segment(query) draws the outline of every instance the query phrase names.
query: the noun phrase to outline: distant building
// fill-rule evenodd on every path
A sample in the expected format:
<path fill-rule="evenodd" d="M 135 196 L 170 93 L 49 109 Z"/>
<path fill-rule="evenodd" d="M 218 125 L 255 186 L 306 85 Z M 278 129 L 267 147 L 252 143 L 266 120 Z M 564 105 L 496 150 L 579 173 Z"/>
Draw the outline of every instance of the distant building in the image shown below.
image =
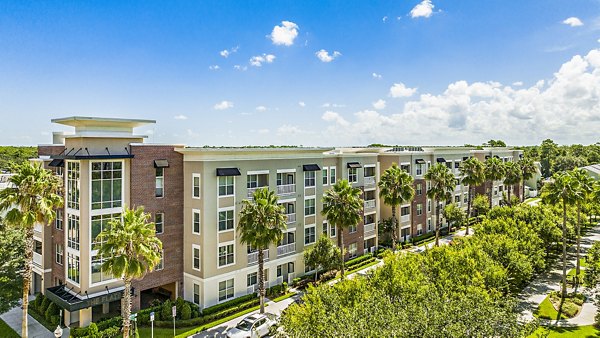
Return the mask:
<path fill-rule="evenodd" d="M 600 164 L 592 164 L 594 165 L 590 165 L 580 168 L 587 171 L 590 177 L 591 177 L 595 180 L 598 180 L 600 177 Z"/>

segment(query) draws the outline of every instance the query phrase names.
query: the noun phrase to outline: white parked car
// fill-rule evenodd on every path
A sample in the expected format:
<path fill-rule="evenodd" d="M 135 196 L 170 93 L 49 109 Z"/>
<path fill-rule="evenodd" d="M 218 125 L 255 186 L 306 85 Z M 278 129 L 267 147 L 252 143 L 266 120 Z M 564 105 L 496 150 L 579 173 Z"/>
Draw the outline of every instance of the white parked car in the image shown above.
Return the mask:
<path fill-rule="evenodd" d="M 225 334 L 229 338 L 257 338 L 267 336 L 271 327 L 277 324 L 277 317 L 269 313 L 261 314 L 253 314 L 246 317 L 236 325 L 236 327 L 228 329 Z"/>

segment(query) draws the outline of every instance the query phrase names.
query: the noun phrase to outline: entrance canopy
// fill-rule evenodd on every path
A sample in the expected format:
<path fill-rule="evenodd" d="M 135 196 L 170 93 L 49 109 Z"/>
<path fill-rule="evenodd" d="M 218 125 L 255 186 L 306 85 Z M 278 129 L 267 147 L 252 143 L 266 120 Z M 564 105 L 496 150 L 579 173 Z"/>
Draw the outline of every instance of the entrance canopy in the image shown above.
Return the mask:
<path fill-rule="evenodd" d="M 123 292 L 122 288 L 113 290 L 108 290 L 105 292 L 99 293 L 92 296 L 76 294 L 64 285 L 51 287 L 46 289 L 45 296 L 62 308 L 70 312 L 88 308 L 94 306 L 122 299 Z"/>

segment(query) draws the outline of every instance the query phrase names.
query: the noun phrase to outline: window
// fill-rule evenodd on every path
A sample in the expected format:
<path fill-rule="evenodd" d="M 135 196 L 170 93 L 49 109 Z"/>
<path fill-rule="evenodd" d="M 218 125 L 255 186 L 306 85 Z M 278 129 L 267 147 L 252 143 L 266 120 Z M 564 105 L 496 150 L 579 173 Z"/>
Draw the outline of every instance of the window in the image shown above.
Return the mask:
<path fill-rule="evenodd" d="M 98 283 L 104 281 L 106 281 L 112 279 L 112 275 L 109 274 L 109 273 L 102 270 L 101 267 L 105 260 L 99 255 L 94 255 L 91 259 L 92 282 L 93 283 Z"/>
<path fill-rule="evenodd" d="M 234 264 L 234 247 L 233 243 L 228 245 L 220 246 L 218 248 L 218 266 L 221 267 L 229 265 Z"/>
<path fill-rule="evenodd" d="M 375 222 L 375 218 L 376 214 L 374 212 L 373 214 L 369 214 L 364 216 L 364 224 L 366 225 L 370 224 L 374 224 Z"/>
<path fill-rule="evenodd" d="M 155 266 L 154 271 L 159 271 L 164 269 L 164 250 L 161 250 L 160 255 L 160 259 L 159 263 Z"/>
<path fill-rule="evenodd" d="M 330 176 L 329 180 L 330 184 L 335 184 L 336 180 L 336 167 L 330 167 L 329 170 L 329 176 Z"/>
<path fill-rule="evenodd" d="M 155 232 L 158 234 L 162 234 L 164 231 L 164 213 L 155 213 Z"/>
<path fill-rule="evenodd" d="M 62 209 L 58 209 L 57 211 L 56 209 L 56 214 L 55 225 L 56 229 L 61 230 L 63 230 L 63 211 Z"/>
<path fill-rule="evenodd" d="M 258 187 L 258 176 L 255 174 L 250 174 L 252 175 L 247 175 L 247 188 L 254 188 Z"/>
<path fill-rule="evenodd" d="M 348 247 L 348 249 L 349 257 L 352 258 L 357 256 L 357 243 L 351 243 Z"/>
<path fill-rule="evenodd" d="M 415 189 L 417 197 L 418 195 L 419 197 L 422 193 L 422 183 L 417 183 L 416 185 L 416 189 Z"/>
<path fill-rule="evenodd" d="M 311 226 L 304 229 L 304 244 L 306 245 L 314 243 L 316 240 L 316 235 L 315 226 Z"/>
<path fill-rule="evenodd" d="M 219 301 L 223 301 L 234 297 L 234 279 L 228 279 L 230 280 L 223 281 L 219 283 Z"/>
<path fill-rule="evenodd" d="M 349 183 L 354 183 L 358 182 L 358 179 L 357 168 L 348 168 L 348 179 Z"/>
<path fill-rule="evenodd" d="M 459 203 L 460 201 L 460 195 L 455 195 L 455 200 L 454 198 L 455 203 Z"/>
<path fill-rule="evenodd" d="M 408 164 L 401 164 L 400 167 L 400 169 L 408 173 L 410 173 L 410 165 Z"/>
<path fill-rule="evenodd" d="M 358 225 L 355 224 L 351 225 L 348 227 L 349 233 L 355 233 L 357 230 L 357 226 Z"/>
<path fill-rule="evenodd" d="M 416 175 L 419 176 L 423 175 L 423 166 L 425 165 L 421 164 L 416 164 Z"/>
<path fill-rule="evenodd" d="M 234 210 L 225 210 L 223 211 L 219 211 L 218 214 L 219 223 L 218 224 L 218 230 L 221 231 L 225 231 L 232 230 L 234 227 Z"/>
<path fill-rule="evenodd" d="M 463 203 L 467 203 L 468 201 L 468 193 L 465 193 L 463 197 Z"/>
<path fill-rule="evenodd" d="M 330 237 L 336 237 L 336 226 L 332 224 L 330 227 Z"/>
<path fill-rule="evenodd" d="M 401 216 L 405 216 L 410 214 L 410 207 L 406 206 L 405 207 L 401 207 Z"/>
<path fill-rule="evenodd" d="M 200 175 L 198 174 L 193 174 L 192 181 L 192 197 L 195 198 L 200 198 Z"/>
<path fill-rule="evenodd" d="M 156 168 L 155 175 L 155 196 L 158 197 L 163 197 L 164 195 L 164 168 Z"/>
<path fill-rule="evenodd" d="M 423 204 L 419 203 L 420 204 L 417 204 L 416 208 L 416 212 L 417 216 L 418 216 L 422 215 L 423 211 Z"/>
<path fill-rule="evenodd" d="M 365 166 L 364 169 L 364 176 L 367 177 L 374 177 L 375 175 L 375 167 L 371 166 Z"/>
<path fill-rule="evenodd" d="M 106 214 L 102 215 L 96 215 L 91 217 L 91 239 L 92 249 L 98 249 L 102 243 L 98 237 L 101 232 L 110 228 L 109 224 L 112 219 L 120 217 L 120 214 Z"/>
<path fill-rule="evenodd" d="M 79 283 L 80 270 L 79 265 L 79 256 L 76 255 L 68 252 L 67 266 L 68 264 L 67 278 L 72 281 L 76 283 Z"/>
<path fill-rule="evenodd" d="M 314 187 L 316 184 L 316 178 L 315 171 L 305 171 L 304 174 L 305 187 Z"/>
<path fill-rule="evenodd" d="M 315 199 L 313 198 L 309 198 L 311 199 L 305 199 L 305 203 L 304 212 L 305 216 L 315 215 Z"/>
<path fill-rule="evenodd" d="M 431 219 L 428 219 L 427 222 L 427 231 L 430 232 L 431 232 L 432 228 L 430 227 L 432 226 Z"/>
<path fill-rule="evenodd" d="M 194 283 L 193 286 L 193 302 L 198 305 L 200 304 L 200 287 L 199 285 Z"/>
<path fill-rule="evenodd" d="M 427 200 L 427 212 L 431 212 L 431 208 L 432 204 L 431 200 Z"/>
<path fill-rule="evenodd" d="M 455 169 L 459 169 L 460 167 L 461 161 L 455 161 L 454 166 Z"/>
<path fill-rule="evenodd" d="M 93 210 L 121 207 L 122 203 L 122 162 L 91 162 L 92 169 L 91 192 L 92 203 L 91 205 Z"/>
<path fill-rule="evenodd" d="M 42 255 L 42 243 L 40 241 L 34 240 L 34 252 L 40 255 Z"/>
<path fill-rule="evenodd" d="M 326 235 L 328 234 L 328 224 L 325 220 L 322 225 L 322 232 L 325 236 Z"/>
<path fill-rule="evenodd" d="M 192 212 L 192 232 L 196 234 L 200 234 L 200 211 L 195 209 L 193 209 Z"/>
<path fill-rule="evenodd" d="M 445 162 L 445 164 L 448 169 L 452 169 L 452 161 L 449 161 Z"/>
<path fill-rule="evenodd" d="M 422 235 L 423 233 L 422 224 L 418 224 L 417 227 L 417 235 Z"/>
<path fill-rule="evenodd" d="M 257 272 L 252 272 L 254 273 L 247 274 L 247 287 L 249 287 L 257 284 Z"/>
<path fill-rule="evenodd" d="M 67 207 L 72 209 L 79 210 L 79 199 L 80 177 L 80 166 L 79 162 L 73 162 L 69 161 L 67 164 L 68 171 L 67 174 Z"/>
<path fill-rule="evenodd" d="M 67 235 L 68 247 L 77 250 L 79 250 L 79 216 L 73 215 L 69 215 L 68 218 L 68 231 Z"/>
<path fill-rule="evenodd" d="M 282 275 L 282 265 L 277 265 L 277 277 L 281 277 Z"/>
<path fill-rule="evenodd" d="M 60 265 L 63 265 L 64 253 L 64 249 L 62 244 L 56 244 L 55 247 L 55 255 L 56 253 L 55 259 L 56 263 Z"/>
<path fill-rule="evenodd" d="M 322 184 L 325 185 L 323 186 L 328 185 L 328 176 L 329 176 L 327 168 L 323 168 L 322 171 Z"/>
<path fill-rule="evenodd" d="M 234 176 L 220 176 L 218 180 L 218 196 L 230 196 L 234 194 Z"/>
<path fill-rule="evenodd" d="M 193 265 L 193 269 L 198 270 L 200 270 L 200 247 L 195 245 L 192 245 L 193 259 L 192 261 Z"/>
<path fill-rule="evenodd" d="M 294 273 L 295 271 L 295 266 L 294 262 L 289 262 L 288 265 L 288 274 L 290 273 Z"/>

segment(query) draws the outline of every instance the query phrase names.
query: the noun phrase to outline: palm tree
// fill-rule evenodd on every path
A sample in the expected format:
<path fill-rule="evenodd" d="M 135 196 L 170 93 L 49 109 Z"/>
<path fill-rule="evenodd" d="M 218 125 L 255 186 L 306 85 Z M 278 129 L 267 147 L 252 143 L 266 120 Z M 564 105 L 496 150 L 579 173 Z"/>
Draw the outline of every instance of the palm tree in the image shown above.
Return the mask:
<path fill-rule="evenodd" d="M 123 280 L 125 287 L 123 291 L 121 312 L 122 316 L 122 332 L 124 338 L 128 338 L 130 334 L 131 292 L 132 279 L 141 278 L 148 272 L 152 271 L 161 260 L 162 243 L 156 236 L 154 223 L 148 221 L 151 214 L 145 213 L 143 207 L 132 209 L 125 206 L 121 217 L 112 219 L 108 224 L 108 228 L 102 231 L 97 237 L 101 244 L 98 250 L 100 257 L 107 257 L 100 268 L 115 277 Z"/>
<path fill-rule="evenodd" d="M 258 283 L 260 303 L 260 313 L 264 313 L 264 300 L 265 296 L 264 275 L 264 250 L 267 250 L 271 244 L 280 242 L 286 229 L 286 218 L 284 207 L 278 203 L 278 196 L 267 188 L 262 188 L 256 190 L 253 194 L 253 199 L 243 201 L 238 224 L 238 229 L 241 243 L 248 245 L 258 250 Z"/>
<path fill-rule="evenodd" d="M 413 200 L 415 192 L 413 185 L 413 178 L 405 171 L 399 168 L 395 162 L 392 166 L 385 170 L 378 184 L 380 189 L 379 196 L 385 201 L 383 202 L 391 207 L 392 219 L 392 223 L 394 227 L 392 234 L 392 241 L 393 249 L 396 250 L 396 231 L 399 231 L 399 223 L 396 216 L 396 208 L 402 204 Z"/>
<path fill-rule="evenodd" d="M 593 191 L 594 180 L 589 176 L 587 171 L 582 169 L 575 168 L 568 173 L 576 186 L 576 190 L 575 201 L 577 209 L 576 249 L 577 254 L 576 269 L 576 276 L 579 277 L 580 273 L 580 244 L 581 222 L 581 214 L 582 204 L 586 202 Z"/>
<path fill-rule="evenodd" d="M 33 236 L 34 224 L 49 224 L 55 217 L 55 208 L 62 206 L 63 200 L 61 196 L 62 182 L 60 178 L 42 167 L 41 163 L 34 163 L 26 162 L 13 167 L 14 175 L 10 177 L 11 186 L 0 192 L 0 211 L 7 211 L 4 221 L 6 224 L 22 228 L 26 233 L 25 256 L 25 265 L 23 273 L 22 308 L 22 337 L 28 337 L 27 321 L 28 297 L 32 273 L 32 262 L 34 241 Z"/>
<path fill-rule="evenodd" d="M 484 164 L 476 158 L 472 157 L 461 163 L 459 169 L 461 177 L 461 181 L 463 185 L 468 185 L 468 202 L 467 211 L 466 234 L 467 236 L 469 233 L 469 226 L 472 215 L 471 214 L 472 197 L 475 187 L 484 183 L 485 179 Z"/>
<path fill-rule="evenodd" d="M 489 157 L 485 162 L 485 178 L 490 182 L 490 186 L 488 194 L 490 209 L 493 205 L 492 201 L 492 197 L 493 185 L 494 181 L 501 180 L 504 176 L 505 169 L 504 168 L 504 163 L 500 159 L 493 157 Z"/>
<path fill-rule="evenodd" d="M 440 213 L 440 201 L 449 201 L 452 197 L 452 194 L 456 186 L 456 179 L 450 169 L 443 164 L 439 163 L 430 168 L 425 175 L 424 178 L 430 182 L 430 186 L 427 192 L 427 197 L 431 198 L 436 210 L 435 245 L 439 247 L 440 228 L 441 224 Z"/>
<path fill-rule="evenodd" d="M 344 279 L 344 248 L 343 231 L 351 226 L 355 226 L 360 222 L 363 209 L 363 200 L 360 196 L 361 190 L 350 185 L 347 180 L 338 180 L 330 189 L 326 191 L 323 200 L 323 206 L 322 215 L 333 225 L 338 229 L 338 245 L 340 248 L 341 274 L 341 278 Z"/>
<path fill-rule="evenodd" d="M 537 172 L 537 168 L 534 163 L 530 158 L 526 158 L 524 159 L 523 159 L 518 162 L 521 168 L 521 174 L 523 182 L 522 183 L 522 188 L 521 201 L 524 201 L 525 197 L 525 181 L 526 181 L 532 178 L 535 173 Z"/>
<path fill-rule="evenodd" d="M 510 205 L 512 204 L 511 197 L 511 193 L 514 189 L 514 186 L 520 183 L 522 178 L 522 173 L 521 168 L 518 163 L 514 162 L 507 162 L 504 166 L 505 170 L 505 174 L 503 184 L 509 188 L 507 193 L 508 197 L 508 204 Z"/>
<path fill-rule="evenodd" d="M 567 232 L 566 221 L 567 223 L 567 205 L 572 205 L 576 199 L 576 188 L 570 175 L 563 172 L 553 174 L 552 181 L 548 183 L 543 187 L 542 196 L 543 200 L 546 202 L 554 205 L 561 204 L 563 209 L 563 220 L 562 229 L 563 233 L 562 244 L 563 248 L 562 257 L 563 270 L 562 281 L 562 297 L 566 297 L 566 264 Z"/>

